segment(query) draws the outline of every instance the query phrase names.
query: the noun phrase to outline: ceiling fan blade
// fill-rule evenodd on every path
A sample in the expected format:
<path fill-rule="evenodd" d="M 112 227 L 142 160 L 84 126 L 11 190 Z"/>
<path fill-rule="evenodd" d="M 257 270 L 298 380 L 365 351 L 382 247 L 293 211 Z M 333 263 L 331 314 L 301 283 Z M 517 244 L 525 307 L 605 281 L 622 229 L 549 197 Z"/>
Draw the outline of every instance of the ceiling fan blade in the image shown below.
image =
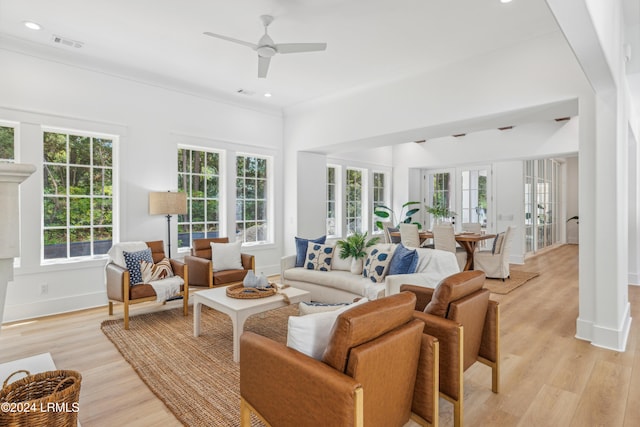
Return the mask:
<path fill-rule="evenodd" d="M 205 32 L 202 34 L 212 37 L 228 41 L 246 46 L 254 50 L 255 50 L 259 47 L 256 44 L 244 41 L 226 36 L 213 33 L 209 32 Z"/>
<path fill-rule="evenodd" d="M 275 47 L 278 53 L 286 54 L 291 53 L 309 52 L 318 51 L 322 51 L 326 50 L 327 44 L 325 43 L 286 43 L 282 44 L 276 44 Z"/>
<path fill-rule="evenodd" d="M 266 78 L 271 58 L 270 57 L 266 57 L 258 56 L 258 78 Z"/>

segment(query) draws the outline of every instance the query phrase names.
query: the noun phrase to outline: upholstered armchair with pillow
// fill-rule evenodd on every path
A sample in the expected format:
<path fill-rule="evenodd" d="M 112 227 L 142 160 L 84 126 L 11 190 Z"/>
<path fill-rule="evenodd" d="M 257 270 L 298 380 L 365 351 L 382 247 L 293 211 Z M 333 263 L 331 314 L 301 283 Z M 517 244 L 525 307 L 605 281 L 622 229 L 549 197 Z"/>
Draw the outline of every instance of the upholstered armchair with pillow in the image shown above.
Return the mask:
<path fill-rule="evenodd" d="M 424 339 L 423 323 L 414 319 L 412 315 L 416 299 L 411 293 L 402 293 L 385 298 L 356 305 L 341 312 L 332 327 L 327 345 L 318 360 L 292 348 L 250 332 L 245 332 L 241 338 L 240 381 L 241 405 L 241 426 L 249 426 L 251 413 L 257 414 L 267 425 L 283 427 L 318 426 L 359 426 L 404 425 L 411 417 L 418 366 L 422 362 L 436 366 L 432 358 L 437 357 L 437 341 Z M 419 384 L 423 393 L 415 403 L 423 410 L 421 417 L 433 418 L 434 389 L 425 383 L 430 377 L 421 371 Z M 429 407 L 425 403 L 431 389 L 431 415 L 424 412 Z M 304 316 L 327 316 L 325 312 Z"/>
<path fill-rule="evenodd" d="M 124 328 L 129 330 L 129 305 L 152 301 L 164 302 L 168 299 L 180 296 L 183 298 L 183 315 L 188 315 L 188 267 L 179 261 L 165 258 L 164 241 L 153 241 L 151 242 L 136 242 L 116 243 L 108 252 L 110 260 L 105 267 L 106 288 L 109 301 L 109 315 L 113 315 L 113 302 L 123 302 L 124 310 Z"/>
<path fill-rule="evenodd" d="M 184 257 L 184 261 L 189 267 L 189 286 L 200 286 L 211 287 L 229 284 L 243 281 L 249 270 L 255 271 L 255 259 L 253 255 L 241 253 L 241 241 L 229 243 L 229 238 L 216 238 L 194 239 L 191 254 Z"/>
<path fill-rule="evenodd" d="M 439 387 L 440 395 L 454 404 L 454 423 L 456 427 L 463 426 L 463 372 L 477 361 L 490 366 L 492 370 L 492 391 L 496 394 L 499 390 L 499 360 L 500 356 L 499 333 L 499 304 L 489 299 L 490 292 L 483 288 L 485 277 L 482 271 L 464 271 L 443 279 L 435 289 L 403 284 L 400 290 L 413 292 L 417 297 L 415 318 L 424 322 L 424 333 L 436 337 L 440 344 L 440 372 Z"/>

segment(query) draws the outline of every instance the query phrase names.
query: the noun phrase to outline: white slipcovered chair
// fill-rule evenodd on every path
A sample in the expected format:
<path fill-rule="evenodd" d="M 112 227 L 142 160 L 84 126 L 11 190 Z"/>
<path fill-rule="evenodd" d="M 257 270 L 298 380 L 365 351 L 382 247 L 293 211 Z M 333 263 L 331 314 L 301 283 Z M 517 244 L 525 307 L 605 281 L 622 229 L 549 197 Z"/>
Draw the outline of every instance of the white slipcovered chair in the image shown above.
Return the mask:
<path fill-rule="evenodd" d="M 510 247 L 515 227 L 509 226 L 504 233 L 499 233 L 494 241 L 493 249 L 489 250 L 485 250 L 477 251 L 474 255 L 474 270 L 480 270 L 485 272 L 486 277 L 491 278 L 499 278 L 504 280 L 510 276 L 509 263 Z"/>
<path fill-rule="evenodd" d="M 482 232 L 482 225 L 479 223 L 462 223 L 461 228 L 463 232 L 470 232 L 476 234 L 481 234 Z M 485 248 L 486 246 L 486 240 L 481 240 L 476 246 L 476 251 L 480 249 L 481 248 Z"/>
<path fill-rule="evenodd" d="M 462 223 L 461 225 L 462 231 L 475 233 L 476 234 L 481 234 L 482 228 L 480 223 Z"/>
<path fill-rule="evenodd" d="M 434 248 L 438 250 L 442 250 L 454 253 L 461 271 L 463 270 L 467 259 L 467 255 L 464 248 L 457 246 L 455 239 L 455 232 L 452 224 L 444 223 L 446 224 L 438 224 L 433 227 L 433 232 Z"/>
<path fill-rule="evenodd" d="M 419 234 L 418 225 L 414 224 L 401 223 L 399 226 L 401 238 L 401 242 L 403 246 L 407 247 L 418 248 L 421 244 Z"/>

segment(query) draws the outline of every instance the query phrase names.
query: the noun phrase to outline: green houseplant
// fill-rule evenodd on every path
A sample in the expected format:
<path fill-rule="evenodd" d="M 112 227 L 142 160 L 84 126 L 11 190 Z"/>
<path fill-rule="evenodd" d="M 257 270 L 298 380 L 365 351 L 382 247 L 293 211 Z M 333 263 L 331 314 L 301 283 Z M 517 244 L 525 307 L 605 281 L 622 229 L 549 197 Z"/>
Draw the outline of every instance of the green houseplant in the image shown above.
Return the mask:
<path fill-rule="evenodd" d="M 417 227 L 421 229 L 421 224 L 418 222 L 412 221 L 412 216 L 419 212 L 420 208 L 412 207 L 411 206 L 419 205 L 421 202 L 414 201 L 410 201 L 402 204 L 402 209 L 400 213 L 401 223 L 413 223 L 419 226 Z M 377 217 L 382 219 L 389 220 L 398 227 L 399 223 L 396 222 L 395 215 L 393 209 L 383 205 L 379 205 L 374 207 L 374 213 Z M 379 229 L 383 229 L 382 221 L 376 221 L 376 225 Z M 406 208 L 410 208 L 405 211 Z"/>
<path fill-rule="evenodd" d="M 449 218 L 453 216 L 458 215 L 449 209 L 446 205 L 438 203 L 431 206 L 425 205 L 425 209 L 432 217 L 435 221 L 435 223 L 439 223 L 445 218 Z"/>
<path fill-rule="evenodd" d="M 362 270 L 363 259 L 366 255 L 366 248 L 370 247 L 379 242 L 379 237 L 374 237 L 367 240 L 367 232 L 362 233 L 358 231 L 342 240 L 337 241 L 336 245 L 339 250 L 339 255 L 342 259 L 346 259 L 352 256 L 351 272 L 355 274 L 360 274 Z"/>

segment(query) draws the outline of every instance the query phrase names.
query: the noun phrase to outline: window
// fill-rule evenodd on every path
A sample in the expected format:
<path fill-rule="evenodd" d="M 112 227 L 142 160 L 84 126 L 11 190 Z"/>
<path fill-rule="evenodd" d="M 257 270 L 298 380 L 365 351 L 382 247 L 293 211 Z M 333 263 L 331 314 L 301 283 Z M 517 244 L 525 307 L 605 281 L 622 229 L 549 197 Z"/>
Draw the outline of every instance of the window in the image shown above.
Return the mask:
<path fill-rule="evenodd" d="M 47 260 L 84 257 L 106 254 L 112 244 L 113 230 L 113 204 L 114 198 L 113 175 L 113 159 L 114 137 L 91 135 L 80 132 L 65 133 L 54 131 L 44 131 L 43 139 L 43 259 Z"/>
<path fill-rule="evenodd" d="M 347 235 L 351 235 L 355 232 L 363 232 L 363 205 L 363 171 L 359 169 L 354 169 L 348 168 L 346 171 L 346 214 L 345 216 L 347 228 Z"/>
<path fill-rule="evenodd" d="M 337 206 L 337 175 L 338 171 L 335 166 L 327 166 L 327 209 L 326 232 L 328 236 L 337 236 L 337 214 L 336 210 Z"/>
<path fill-rule="evenodd" d="M 178 148 L 178 190 L 187 193 L 187 202 L 188 210 L 187 214 L 178 216 L 178 249 L 191 247 L 193 239 L 219 237 L 221 228 L 220 219 L 220 153 L 212 151 L 207 151 L 184 148 Z"/>
<path fill-rule="evenodd" d="M 462 184 L 462 190 L 461 219 L 461 223 L 480 223 L 483 228 L 487 228 L 487 211 L 488 207 L 487 198 L 487 181 L 488 169 L 466 169 L 461 172 Z"/>
<path fill-rule="evenodd" d="M 454 171 L 450 172 L 429 172 L 426 177 L 428 194 L 425 198 L 427 205 L 432 208 L 437 208 L 437 211 L 443 212 L 450 211 L 455 211 L 453 204 L 455 200 L 453 196 L 454 188 Z M 433 223 L 439 220 L 431 213 L 429 220 Z"/>
<path fill-rule="evenodd" d="M 388 206 L 388 202 L 386 198 L 385 173 L 375 172 L 373 174 L 373 206 Z M 377 216 L 373 215 L 372 220 L 373 233 L 380 233 L 384 230 L 379 229 L 375 223 L 379 220 Z"/>
<path fill-rule="evenodd" d="M 265 243 L 269 241 L 268 212 L 269 193 L 268 189 L 270 176 L 269 165 L 269 158 L 251 155 L 238 155 L 236 159 L 236 234 L 238 239 L 246 243 Z"/>
<path fill-rule="evenodd" d="M 14 127 L 0 125 L 0 162 L 11 162 L 11 163 L 15 161 L 15 131 Z"/>

